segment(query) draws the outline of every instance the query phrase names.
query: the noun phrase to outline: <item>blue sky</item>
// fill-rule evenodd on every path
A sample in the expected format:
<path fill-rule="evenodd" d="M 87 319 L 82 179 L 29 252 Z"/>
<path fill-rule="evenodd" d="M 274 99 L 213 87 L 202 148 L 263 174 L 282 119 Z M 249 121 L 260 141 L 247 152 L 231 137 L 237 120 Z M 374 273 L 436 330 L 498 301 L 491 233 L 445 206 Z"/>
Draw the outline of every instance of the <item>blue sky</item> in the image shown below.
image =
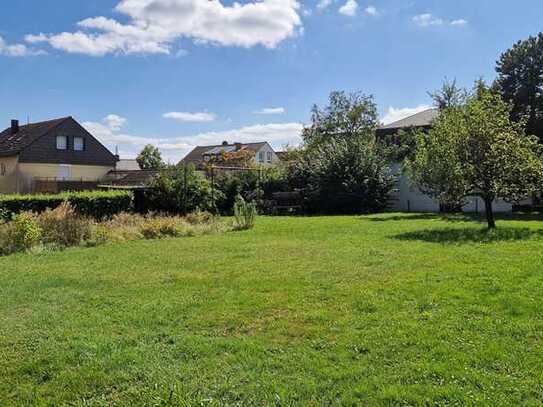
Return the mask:
<path fill-rule="evenodd" d="M 118 144 L 122 157 L 133 157 L 148 141 L 158 145 L 168 160 L 178 160 L 194 145 L 230 141 L 270 141 L 277 149 L 286 143 L 296 144 L 301 126 L 309 121 L 311 104 L 324 104 L 331 90 L 359 91 L 374 95 L 383 120 L 391 121 L 431 104 L 426 92 L 438 88 L 445 77 L 455 78 L 463 85 L 470 85 L 478 76 L 493 80 L 495 62 L 500 53 L 517 41 L 542 30 L 543 2 L 539 0 L 508 1 L 500 0 L 322 0 L 302 2 L 294 0 L 229 1 L 207 0 L 97 0 L 91 1 L 48 0 L 2 1 L 0 29 L 0 91 L 2 102 L 0 118 L 7 126 L 11 118 L 35 121 L 69 115 L 76 118 L 112 149 Z"/>

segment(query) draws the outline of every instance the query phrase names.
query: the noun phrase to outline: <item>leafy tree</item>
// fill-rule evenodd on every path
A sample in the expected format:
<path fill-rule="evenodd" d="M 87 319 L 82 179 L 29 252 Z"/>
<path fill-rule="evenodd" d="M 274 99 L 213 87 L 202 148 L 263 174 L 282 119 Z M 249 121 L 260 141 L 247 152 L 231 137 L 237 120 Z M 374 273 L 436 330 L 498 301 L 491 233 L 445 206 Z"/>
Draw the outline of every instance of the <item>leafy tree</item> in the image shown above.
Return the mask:
<path fill-rule="evenodd" d="M 363 138 L 351 139 L 334 139 L 308 152 L 312 157 L 306 157 L 305 164 L 309 163 L 308 170 L 308 191 L 309 205 L 315 212 L 334 213 L 366 213 L 375 212 L 385 209 L 389 203 L 389 196 L 395 183 L 395 179 L 383 154 L 375 140 L 368 141 Z"/>
<path fill-rule="evenodd" d="M 457 86 L 456 79 L 450 82 L 446 77 L 442 87 L 442 88 L 433 92 L 428 92 L 428 94 L 433 100 L 436 107 L 441 111 L 451 107 L 455 107 L 463 105 L 466 101 L 468 97 L 468 92 L 464 89 Z"/>
<path fill-rule="evenodd" d="M 538 35 L 516 43 L 512 48 L 503 53 L 497 63 L 496 70 L 498 74 L 496 86 L 501 92 L 503 99 L 513 106 L 511 113 L 514 121 L 521 121 L 524 117 L 527 121 L 527 134 L 534 134 L 543 142 L 543 32 Z"/>
<path fill-rule="evenodd" d="M 446 108 L 435 122 L 428 135 L 419 135 L 415 156 L 406 163 L 413 182 L 424 192 L 442 202 L 459 202 L 470 196 L 479 196 L 484 200 L 488 227 L 495 228 L 492 202 L 499 198 L 512 202 L 520 200 L 534 192 L 543 178 L 543 164 L 541 158 L 541 149 L 536 138 L 525 135 L 524 124 L 512 121 L 510 117 L 510 106 L 498 95 L 482 87 L 480 82 L 475 93 L 463 106 Z"/>
<path fill-rule="evenodd" d="M 141 169 L 148 170 L 158 170 L 164 168 L 165 166 L 161 153 L 158 148 L 150 144 L 145 146 L 136 159 Z"/>
<path fill-rule="evenodd" d="M 331 139 L 348 139 L 362 137 L 373 138 L 376 130 L 379 124 L 377 109 L 373 97 L 365 95 L 359 92 L 347 93 L 340 91 L 333 91 L 329 97 L 329 105 L 323 108 L 314 105 L 312 109 L 311 125 L 303 130 L 302 137 L 306 146 L 311 147 Z"/>

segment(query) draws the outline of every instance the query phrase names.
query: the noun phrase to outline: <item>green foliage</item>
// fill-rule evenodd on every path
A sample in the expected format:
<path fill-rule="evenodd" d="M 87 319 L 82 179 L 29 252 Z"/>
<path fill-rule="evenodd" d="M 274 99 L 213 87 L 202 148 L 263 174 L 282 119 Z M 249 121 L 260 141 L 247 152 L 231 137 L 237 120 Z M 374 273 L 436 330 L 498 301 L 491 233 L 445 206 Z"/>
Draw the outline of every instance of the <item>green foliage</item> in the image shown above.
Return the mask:
<path fill-rule="evenodd" d="M 286 174 L 283 168 L 278 167 L 251 170 L 226 172 L 217 176 L 216 186 L 221 192 L 221 198 L 217 203 L 219 212 L 225 214 L 231 214 L 237 197 L 240 195 L 247 200 L 255 201 L 260 210 L 265 211 L 265 202 L 271 199 L 273 193 L 288 189 L 286 178 Z"/>
<path fill-rule="evenodd" d="M 69 202 L 65 201 L 55 209 L 48 209 L 37 217 L 42 233 L 42 242 L 46 245 L 51 245 L 61 247 L 68 247 L 80 245 L 91 236 L 91 224 L 88 218 L 81 216 Z"/>
<path fill-rule="evenodd" d="M 245 230 L 252 229 L 255 225 L 257 214 L 257 208 L 255 202 L 249 202 L 245 201 L 239 194 L 234 205 L 234 215 L 235 219 L 234 224 L 234 230 Z"/>
<path fill-rule="evenodd" d="M 445 109 L 435 123 L 428 135 L 419 135 L 416 155 L 406 163 L 413 182 L 425 193 L 443 202 L 454 202 L 461 203 L 468 196 L 481 196 L 485 202 L 489 228 L 494 226 L 491 203 L 498 198 L 514 202 L 523 199 L 536 191 L 540 186 L 543 179 L 543 166 L 541 148 L 536 138 L 525 135 L 523 124 L 514 122 L 510 119 L 510 108 L 499 96 L 478 83 L 476 91 L 463 106 Z"/>
<path fill-rule="evenodd" d="M 328 106 L 321 108 L 316 105 L 312 108 L 311 126 L 307 127 L 303 130 L 302 137 L 306 146 L 311 147 L 319 144 L 328 142 L 332 139 L 349 139 L 353 138 L 357 139 L 360 137 L 373 138 L 376 130 L 379 125 L 377 109 L 373 97 L 365 95 L 359 92 L 347 93 L 340 91 L 335 91 L 330 94 Z"/>
<path fill-rule="evenodd" d="M 464 105 L 469 97 L 468 93 L 465 89 L 458 86 L 456 80 L 450 81 L 446 78 L 440 90 L 433 92 L 428 92 L 429 95 L 434 101 L 435 106 L 441 111 L 442 111 L 448 108 L 458 107 Z"/>
<path fill-rule="evenodd" d="M 42 236 L 42 231 L 34 214 L 28 212 L 24 212 L 14 216 L 13 223 L 15 227 L 15 235 L 13 236 L 16 247 L 28 250 L 35 246 L 39 243 Z"/>
<path fill-rule="evenodd" d="M 183 228 L 182 229 L 183 224 L 180 220 L 174 217 L 158 217 L 156 218 L 151 218 L 144 222 L 144 223 L 141 227 L 141 232 L 143 236 L 147 239 L 155 239 L 169 237 L 176 237 L 181 235 Z"/>
<path fill-rule="evenodd" d="M 511 116 L 513 120 L 518 121 L 526 118 L 527 133 L 535 135 L 543 141 L 543 93 L 540 89 L 543 89 L 543 32 L 536 36 L 532 36 L 525 40 L 518 42 L 510 49 L 501 55 L 496 68 L 498 75 L 496 82 L 496 87 L 501 92 L 503 99 L 512 105 Z"/>
<path fill-rule="evenodd" d="M 0 211 L 9 214 L 9 217 L 21 212 L 26 211 L 37 213 L 41 213 L 48 209 L 54 209 L 66 201 L 70 203 L 78 213 L 84 216 L 99 219 L 110 217 L 118 213 L 132 210 L 132 193 L 121 191 L 86 191 L 84 192 L 68 192 L 57 194 L 15 195 L 4 195 L 0 196 Z"/>
<path fill-rule="evenodd" d="M 146 192 L 146 204 L 148 210 L 173 214 L 187 214 L 198 210 L 216 212 L 216 202 L 222 199 L 222 192 L 216 188 L 213 191 L 211 181 L 203 175 L 197 172 L 193 166 L 186 167 L 172 167 L 162 170 L 158 176 L 153 180 L 152 189 Z"/>
<path fill-rule="evenodd" d="M 374 142 L 361 139 L 349 140 L 342 139 L 330 141 L 306 152 L 311 156 L 304 162 L 308 163 L 307 195 L 309 200 L 308 205 L 313 211 L 323 213 L 367 213 L 381 211 L 388 206 L 390 193 L 395 183 L 395 179 L 379 146 Z"/>
<path fill-rule="evenodd" d="M 158 170 L 164 168 L 165 166 L 160 150 L 156 147 L 150 144 L 145 146 L 136 159 L 141 169 L 146 170 Z"/>

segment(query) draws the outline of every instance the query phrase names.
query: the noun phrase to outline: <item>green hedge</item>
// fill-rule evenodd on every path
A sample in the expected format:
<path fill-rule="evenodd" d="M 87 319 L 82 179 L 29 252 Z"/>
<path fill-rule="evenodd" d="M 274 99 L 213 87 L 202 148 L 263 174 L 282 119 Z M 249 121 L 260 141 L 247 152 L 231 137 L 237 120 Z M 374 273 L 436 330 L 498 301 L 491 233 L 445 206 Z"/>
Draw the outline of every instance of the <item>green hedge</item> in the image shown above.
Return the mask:
<path fill-rule="evenodd" d="M 15 195 L 0 195 L 0 215 L 10 217 L 15 214 L 25 211 L 40 213 L 49 208 L 53 209 L 60 205 L 63 201 L 69 201 L 76 209 L 82 215 L 98 219 L 110 217 L 118 213 L 131 211 L 133 204 L 133 197 L 130 192 L 122 191 L 86 191 L 84 192 L 68 192 L 57 194 Z"/>

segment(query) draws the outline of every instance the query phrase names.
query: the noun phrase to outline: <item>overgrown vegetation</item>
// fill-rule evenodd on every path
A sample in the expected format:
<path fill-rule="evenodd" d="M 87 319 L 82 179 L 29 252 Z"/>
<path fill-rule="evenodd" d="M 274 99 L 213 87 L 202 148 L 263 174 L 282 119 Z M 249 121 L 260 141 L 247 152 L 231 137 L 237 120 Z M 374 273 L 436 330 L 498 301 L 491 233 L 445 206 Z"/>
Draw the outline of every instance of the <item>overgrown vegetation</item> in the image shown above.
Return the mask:
<path fill-rule="evenodd" d="M 168 237 L 177 237 L 192 236 L 226 232 L 234 228 L 209 213 L 199 212 L 185 217 L 165 215 L 149 214 L 145 216 L 137 214 L 120 213 L 105 221 L 97 221 L 81 215 L 69 202 L 66 201 L 54 209 L 48 209 L 39 215 L 29 212 L 22 212 L 14 216 L 13 220 L 0 223 L 0 255 L 6 255 L 18 252 L 37 250 L 62 249 L 75 246 L 95 246 L 107 243 L 143 239 L 156 239 Z"/>

